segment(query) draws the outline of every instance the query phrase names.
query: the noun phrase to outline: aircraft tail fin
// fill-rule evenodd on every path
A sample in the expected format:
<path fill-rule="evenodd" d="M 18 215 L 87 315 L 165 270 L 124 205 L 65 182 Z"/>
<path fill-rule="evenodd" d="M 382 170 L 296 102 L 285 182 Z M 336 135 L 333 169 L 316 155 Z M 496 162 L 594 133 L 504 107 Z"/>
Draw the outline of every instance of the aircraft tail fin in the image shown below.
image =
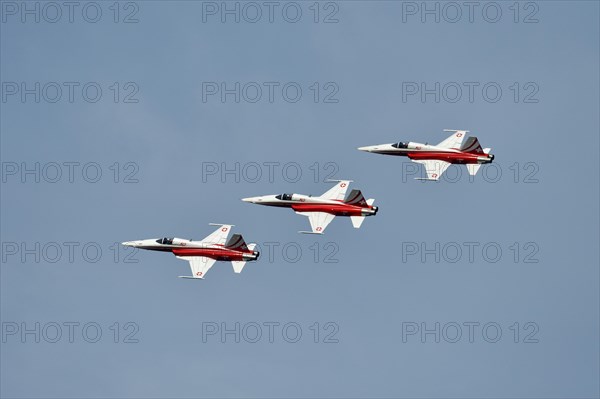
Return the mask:
<path fill-rule="evenodd" d="M 241 251 L 248 250 L 249 248 L 240 234 L 234 234 L 225 245 L 226 248 L 231 249 L 239 250 Z"/>
<path fill-rule="evenodd" d="M 478 137 L 471 136 L 464 142 L 460 149 L 460 151 L 477 154 L 481 154 L 485 152 L 483 148 L 481 146 L 477 138 Z"/>
<path fill-rule="evenodd" d="M 370 204 L 366 201 L 360 190 L 354 189 L 349 193 L 349 194 L 344 201 L 344 203 L 358 206 L 365 207 Z"/>

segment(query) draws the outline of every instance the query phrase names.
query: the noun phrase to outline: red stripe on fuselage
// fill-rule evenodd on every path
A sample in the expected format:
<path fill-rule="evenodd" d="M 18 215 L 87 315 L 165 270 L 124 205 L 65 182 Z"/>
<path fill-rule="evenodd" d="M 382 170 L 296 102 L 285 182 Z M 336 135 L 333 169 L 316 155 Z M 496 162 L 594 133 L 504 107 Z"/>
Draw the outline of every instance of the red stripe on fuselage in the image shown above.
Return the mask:
<path fill-rule="evenodd" d="M 455 153 L 453 152 L 435 152 L 422 151 L 418 152 L 412 152 L 408 153 L 408 157 L 413 160 L 438 160 L 447 162 L 453 164 L 469 164 L 478 163 L 478 157 L 485 156 L 485 154 L 474 154 L 462 152 Z"/>
<path fill-rule="evenodd" d="M 239 261 L 243 260 L 243 254 L 252 254 L 254 251 L 237 251 L 228 249 L 210 248 L 172 248 L 172 253 L 177 256 L 202 256 L 207 257 L 218 260 L 233 261 Z"/>
<path fill-rule="evenodd" d="M 342 203 L 338 204 L 327 204 L 323 203 L 319 204 L 308 204 L 292 204 L 291 207 L 294 211 L 299 212 L 323 212 L 331 214 L 338 216 L 362 216 L 362 210 L 366 208 L 371 209 L 371 206 L 363 207 Z"/>

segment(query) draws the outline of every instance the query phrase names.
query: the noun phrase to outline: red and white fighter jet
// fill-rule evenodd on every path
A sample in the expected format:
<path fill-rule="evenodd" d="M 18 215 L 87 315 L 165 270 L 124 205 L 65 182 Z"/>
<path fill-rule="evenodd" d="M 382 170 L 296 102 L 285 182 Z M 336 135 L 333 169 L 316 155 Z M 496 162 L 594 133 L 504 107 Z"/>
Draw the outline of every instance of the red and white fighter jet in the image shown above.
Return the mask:
<path fill-rule="evenodd" d="M 178 276 L 182 278 L 202 279 L 216 261 L 232 261 L 234 273 L 241 273 L 247 261 L 257 260 L 260 255 L 258 251 L 254 251 L 255 243 L 246 244 L 241 235 L 235 234 L 226 242 L 228 235 L 233 225 L 218 224 L 210 223 L 220 227 L 201 241 L 196 241 L 177 238 L 169 238 L 151 239 L 123 242 L 122 245 L 143 249 L 159 251 L 170 252 L 179 258 L 189 262 L 193 276 Z"/>
<path fill-rule="evenodd" d="M 373 205 L 374 199 L 365 200 L 360 190 L 352 190 L 349 195 L 345 198 L 346 193 L 349 184 L 352 180 L 329 180 L 337 182 L 336 186 L 324 193 L 323 195 L 314 197 L 309 195 L 295 194 L 288 194 L 270 195 L 255 197 L 243 198 L 242 201 L 262 205 L 291 208 L 297 213 L 308 217 L 311 225 L 312 231 L 300 231 L 300 233 L 311 234 L 322 234 L 330 222 L 337 216 L 350 216 L 354 228 L 359 228 L 363 222 L 365 217 L 375 215 L 379 208 Z"/>
<path fill-rule="evenodd" d="M 430 180 L 437 181 L 448 167 L 452 164 L 465 164 L 470 175 L 475 175 L 482 164 L 492 163 L 494 155 L 490 154 L 491 148 L 482 148 L 477 138 L 473 136 L 463 143 L 466 136 L 467 130 L 455 130 L 445 129 L 444 131 L 454 132 L 451 136 L 436 145 L 423 144 L 412 142 L 402 142 L 362 147 L 359 147 L 358 150 L 380 154 L 400 156 L 406 156 L 414 162 L 424 164 L 428 178 L 415 178 L 419 180 Z"/>

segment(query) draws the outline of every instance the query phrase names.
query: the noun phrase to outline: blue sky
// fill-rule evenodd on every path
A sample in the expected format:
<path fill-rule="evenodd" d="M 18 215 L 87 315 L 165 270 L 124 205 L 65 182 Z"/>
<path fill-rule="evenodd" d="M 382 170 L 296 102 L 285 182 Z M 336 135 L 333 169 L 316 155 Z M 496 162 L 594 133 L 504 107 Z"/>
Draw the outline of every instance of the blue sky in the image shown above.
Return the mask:
<path fill-rule="evenodd" d="M 39 24 L 32 13 L 20 20 L 24 3 L 2 2 L 1 52 L 2 263 L 0 273 L 2 333 L 0 395 L 12 397 L 599 397 L 599 177 L 599 8 L 596 2 L 547 1 L 524 3 L 503 2 L 477 5 L 471 22 L 463 5 L 457 22 L 446 3 L 439 3 L 440 23 L 429 13 L 421 21 L 422 2 L 345 1 L 319 4 L 316 24 L 314 2 L 276 3 L 271 23 L 264 5 L 257 23 L 221 17 L 222 2 L 154 1 L 119 3 L 117 21 L 113 2 L 78 3 L 70 23 L 65 5 L 54 24 L 54 9 L 40 7 Z M 189 272 L 187 264 L 166 253 L 138 252 L 129 257 L 112 244 L 135 239 L 169 236 L 200 239 L 212 232 L 209 222 L 236 224 L 234 231 L 261 246 L 262 258 L 235 276 L 230 264 L 218 263 L 201 283 L 176 278 Z M 446 137 L 443 128 L 470 130 L 497 158 L 470 182 L 464 168 L 451 168 L 440 183 L 422 183 L 407 160 L 359 152 L 355 147 L 397 141 L 440 142 Z M 349 179 L 381 208 L 356 231 L 348 219 L 336 218 L 323 237 L 299 235 L 309 221 L 289 211 L 241 203 L 241 197 L 288 192 L 320 194 L 329 188 L 325 177 Z M 239 322 L 240 336 L 203 335 L 211 325 L 234 329 Z M 233 88 L 240 82 L 239 98 L 207 94 L 206 87 Z M 297 343 L 280 331 L 288 324 L 303 331 Z M 436 90 L 439 95 L 408 95 L 407 86 Z M 102 337 L 82 334 L 85 323 L 101 327 Z M 302 96 L 294 103 L 282 87 L 301 88 Z M 247 336 L 257 324 L 263 334 L 256 344 Z M 421 328 L 437 329 L 440 343 L 433 334 L 421 336 Z M 72 343 L 68 338 L 68 323 L 77 323 Z M 298 23 L 287 22 L 298 8 L 302 13 Z M 486 87 L 503 91 L 497 101 Z M 51 343 L 56 324 L 63 336 Z M 267 337 L 270 324 L 276 327 L 272 343 Z M 22 336 L 22 328 L 36 329 L 40 332 Z M 253 103 L 255 86 L 265 89 Z M 451 343 L 456 325 L 463 335 Z M 40 82 L 39 102 L 35 102 L 35 83 Z M 248 174 L 259 164 L 260 179 Z M 92 103 L 97 87 L 103 96 Z M 216 176 L 205 172 L 217 164 Z M 275 87 L 270 103 L 267 86 Z M 475 87 L 470 102 L 467 86 Z M 23 87 L 34 91 L 21 97 Z"/>

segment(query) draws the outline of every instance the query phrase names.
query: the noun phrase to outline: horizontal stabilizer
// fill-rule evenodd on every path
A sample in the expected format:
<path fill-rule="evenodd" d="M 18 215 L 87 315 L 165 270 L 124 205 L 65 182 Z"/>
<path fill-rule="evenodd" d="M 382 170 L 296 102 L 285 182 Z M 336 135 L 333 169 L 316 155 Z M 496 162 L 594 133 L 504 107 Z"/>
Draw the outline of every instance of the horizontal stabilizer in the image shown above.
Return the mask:
<path fill-rule="evenodd" d="M 467 169 L 469 174 L 472 176 L 476 175 L 481 165 L 482 164 L 466 164 Z"/>
<path fill-rule="evenodd" d="M 232 261 L 233 268 L 235 273 L 241 273 L 246 263 L 245 261 Z"/>
<path fill-rule="evenodd" d="M 194 279 L 198 280 L 196 279 L 204 280 L 204 278 L 202 277 L 185 276 L 178 276 L 179 278 L 188 279 Z"/>
<path fill-rule="evenodd" d="M 352 216 L 350 217 L 354 228 L 360 228 L 360 227 L 363 222 L 365 218 L 364 216 Z"/>
<path fill-rule="evenodd" d="M 375 200 L 376 199 L 369 199 L 366 201 L 369 206 L 372 206 Z"/>
<path fill-rule="evenodd" d="M 321 232 L 305 231 L 298 231 L 299 233 L 306 234 L 311 234 L 322 235 L 325 234 Z"/>
<path fill-rule="evenodd" d="M 489 154 L 491 152 L 491 148 L 484 148 L 483 151 L 485 154 Z"/>

